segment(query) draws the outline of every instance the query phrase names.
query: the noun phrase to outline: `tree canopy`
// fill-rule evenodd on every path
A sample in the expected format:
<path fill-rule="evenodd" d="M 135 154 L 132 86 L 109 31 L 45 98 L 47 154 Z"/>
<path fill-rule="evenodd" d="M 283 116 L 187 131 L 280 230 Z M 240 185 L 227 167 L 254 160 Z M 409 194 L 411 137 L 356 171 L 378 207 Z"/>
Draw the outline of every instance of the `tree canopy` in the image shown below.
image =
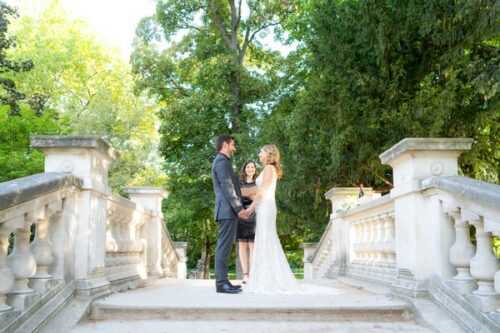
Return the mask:
<path fill-rule="evenodd" d="M 258 132 L 260 120 L 273 103 L 277 76 L 275 64 L 281 61 L 280 53 L 266 49 L 257 38 L 273 27 L 279 29 L 279 19 L 287 8 L 282 1 L 158 1 L 155 16 L 144 19 L 138 27 L 138 36 L 132 58 L 133 69 L 137 76 L 137 90 L 146 92 L 161 105 L 160 115 L 161 153 L 165 161 L 165 171 L 169 179 L 168 187 L 171 194 L 166 209 L 170 225 L 177 236 L 196 240 L 192 247 L 191 263 L 202 255 L 198 251 L 204 251 L 203 258 L 209 258 L 214 245 L 213 192 L 210 177 L 210 164 L 215 153 L 214 140 L 218 134 L 229 133 L 236 137 L 241 154 L 235 159 L 237 168 L 245 158 L 254 157 L 257 149 L 255 138 Z M 163 47 L 168 42 L 169 48 Z"/>
<path fill-rule="evenodd" d="M 24 140 L 13 141 L 12 136 L 5 136 L 6 140 L 19 147 L 21 154 L 26 159 L 37 156 L 33 161 L 34 167 L 29 169 L 24 175 L 42 171 L 41 155 L 29 149 L 29 135 L 46 133 L 83 134 L 99 135 L 108 140 L 120 153 L 121 157 L 114 165 L 111 173 L 110 182 L 113 189 L 118 191 L 127 185 L 161 185 L 165 179 L 159 168 L 159 156 L 156 151 L 160 140 L 157 131 L 158 121 L 156 115 L 157 107 L 148 97 L 134 94 L 134 79 L 130 67 L 117 52 L 102 44 L 82 21 L 71 19 L 61 6 L 58 0 L 49 2 L 41 11 L 22 16 L 13 22 L 8 31 L 17 39 L 17 47 L 9 52 L 10 58 L 18 62 L 29 58 L 33 65 L 32 70 L 10 73 L 9 77 L 24 94 L 37 97 L 38 110 L 51 111 L 45 117 L 14 120 L 10 117 L 4 120 L 12 123 L 3 130 L 13 127 L 15 122 L 33 125 L 33 130 L 25 128 Z M 3 167 L 11 170 L 24 171 L 23 164 L 11 163 Z M 34 125 L 50 118 L 53 125 L 40 126 Z M 7 159 L 12 159 L 15 150 L 8 148 Z M 19 136 L 24 130 L 17 129 L 15 135 Z"/>
<path fill-rule="evenodd" d="M 139 90 L 148 92 L 161 103 L 161 150 L 172 193 L 166 210 L 178 231 L 191 232 L 182 236 L 207 244 L 207 232 L 214 234 L 214 227 L 210 227 L 213 198 L 209 175 L 210 160 L 213 156 L 212 139 L 217 134 L 227 132 L 235 133 L 242 149 L 234 164 L 254 155 L 260 144 L 276 142 L 282 151 L 285 175 L 278 188 L 280 233 L 287 250 L 297 249 L 299 241 L 318 239 L 328 219 L 328 205 L 323 195 L 330 187 L 366 185 L 387 192 L 392 186 L 391 168 L 381 164 L 378 155 L 405 137 L 471 137 L 475 139 L 473 150 L 462 157 L 461 168 L 463 174 L 498 183 L 500 162 L 498 89 L 499 85 L 499 9 L 495 0 L 469 1 L 436 0 L 431 2 L 394 0 L 344 1 L 311 0 L 281 1 L 158 1 L 156 15 L 143 20 L 138 29 L 138 38 L 133 59 L 133 67 L 139 78 L 137 85 Z M 259 38 L 260 30 L 270 33 L 282 43 L 298 45 L 287 57 L 263 46 Z M 197 242 L 192 249 L 201 248 Z"/>

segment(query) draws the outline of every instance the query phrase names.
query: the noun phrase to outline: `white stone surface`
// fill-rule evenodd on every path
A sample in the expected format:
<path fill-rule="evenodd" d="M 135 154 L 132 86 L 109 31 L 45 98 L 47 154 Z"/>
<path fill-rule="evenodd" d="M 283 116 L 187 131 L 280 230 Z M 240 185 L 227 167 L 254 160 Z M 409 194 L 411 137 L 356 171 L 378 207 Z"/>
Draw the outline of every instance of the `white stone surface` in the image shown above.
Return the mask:
<path fill-rule="evenodd" d="M 314 323 L 308 322 L 295 322 L 291 323 L 287 321 L 270 322 L 264 321 L 173 321 L 154 320 L 140 321 L 112 320 L 114 321 L 96 322 L 87 322 L 83 323 L 71 331 L 71 333 L 131 333 L 144 332 L 167 333 L 255 333 L 372 333 L 429 333 L 434 331 L 411 323 L 377 323 L 363 322 L 343 323 L 321 322 Z"/>
<path fill-rule="evenodd" d="M 243 293 L 236 295 L 216 294 L 213 280 L 160 280 L 155 284 L 145 288 L 109 296 L 93 304 L 93 312 L 104 309 L 113 310 L 106 315 L 109 320 L 95 322 L 91 320 L 82 323 L 72 330 L 71 333 L 102 332 L 249 332 L 255 333 L 266 332 L 332 332 L 339 333 L 426 332 L 432 331 L 412 322 L 411 318 L 404 314 L 408 309 L 406 303 L 384 294 L 368 292 L 333 280 L 322 280 L 317 283 L 323 288 L 331 288 L 341 293 L 337 295 L 258 295 Z M 176 310 L 180 317 L 184 316 L 187 320 L 160 320 L 157 313 L 167 313 Z M 298 318 L 292 322 L 284 319 L 295 315 L 303 317 L 307 311 L 318 314 L 306 316 L 311 320 L 302 320 Z M 232 320 L 219 320 L 221 313 L 227 313 Z M 193 311 L 198 311 L 195 317 L 184 315 Z M 141 319 L 139 312 L 143 312 L 146 317 Z M 248 320 L 249 317 L 261 319 Z M 324 317 L 320 315 L 329 311 Z M 353 323 L 352 318 L 358 318 Z"/>
<path fill-rule="evenodd" d="M 443 272 L 441 268 L 443 261 L 448 255 L 444 252 L 440 252 L 442 240 L 434 235 L 442 235 L 442 223 L 432 209 L 432 201 L 420 192 L 422 180 L 434 176 L 456 176 L 458 172 L 458 156 L 464 151 L 469 150 L 472 140 L 468 139 L 444 139 L 432 138 L 428 139 L 405 139 L 387 151 L 380 155 L 382 162 L 392 166 L 394 187 L 390 194 L 394 200 L 396 228 L 396 242 L 397 264 L 398 269 L 409 270 L 418 282 L 429 278 L 434 274 Z"/>

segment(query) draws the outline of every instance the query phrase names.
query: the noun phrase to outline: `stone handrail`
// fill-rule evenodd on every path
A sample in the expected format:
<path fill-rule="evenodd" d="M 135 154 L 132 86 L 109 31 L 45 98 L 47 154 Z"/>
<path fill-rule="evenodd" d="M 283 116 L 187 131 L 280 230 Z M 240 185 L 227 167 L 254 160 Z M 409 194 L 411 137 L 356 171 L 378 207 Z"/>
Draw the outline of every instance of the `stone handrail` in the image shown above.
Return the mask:
<path fill-rule="evenodd" d="M 450 281 L 452 286 L 461 294 L 466 296 L 473 295 L 483 312 L 489 312 L 500 309 L 500 262 L 495 255 L 492 248 L 492 236 L 500 236 L 500 186 L 479 181 L 464 177 L 455 176 L 453 177 L 433 177 L 423 181 L 424 194 L 439 202 L 442 213 L 452 225 L 451 233 L 455 241 L 449 248 L 449 262 L 455 269 L 457 273 Z M 474 226 L 474 236 L 476 240 L 476 246 L 472 244 L 470 236 L 470 226 Z"/>
<path fill-rule="evenodd" d="M 407 297 L 428 296 L 452 315 L 468 332 L 495 332 L 500 330 L 500 263 L 492 250 L 492 237 L 500 235 L 500 186 L 458 176 L 458 156 L 473 145 L 471 139 L 445 139 L 441 138 L 419 139 L 404 139 L 379 157 L 383 163 L 391 165 L 393 169 L 394 187 L 387 196 L 350 207 L 342 212 L 332 214 L 329 224 L 314 255 L 305 255 L 305 271 L 309 271 L 312 278 L 343 276 L 389 285 L 393 293 Z M 476 244 L 471 241 L 471 235 L 475 238 Z"/>
<path fill-rule="evenodd" d="M 74 209 L 76 192 L 81 188 L 81 181 L 75 177 L 64 173 L 48 173 L 35 175 L 18 179 L 0 184 L 0 200 L 2 208 L 0 212 L 0 318 L 8 312 L 22 312 L 42 294 L 49 288 L 59 281 L 63 280 L 67 271 L 66 263 L 64 259 L 65 234 L 62 220 L 73 215 Z M 10 248 L 12 252 L 7 256 Z"/>
<path fill-rule="evenodd" d="M 121 197 L 111 196 L 107 201 L 106 240 L 105 274 L 107 279 L 117 290 L 136 287 L 138 282 L 148 276 L 145 267 L 145 259 L 147 254 L 145 250 L 146 239 L 143 238 L 141 233 L 143 225 L 151 218 L 134 203 Z"/>
<path fill-rule="evenodd" d="M 366 277 L 372 280 L 385 283 L 392 283 L 395 274 L 396 252 L 395 248 L 394 215 L 394 201 L 388 196 L 384 196 L 364 203 L 357 207 L 343 213 L 339 214 L 337 223 L 345 226 L 341 229 L 344 235 L 338 234 L 336 239 L 346 245 L 339 250 L 346 263 L 345 270 L 345 274 L 355 277 Z"/>
<path fill-rule="evenodd" d="M 0 333 L 13 332 L 22 327 L 39 327 L 73 297 L 96 298 L 113 292 L 142 286 L 153 280 L 167 276 L 177 278 L 185 274 L 185 242 L 178 251 L 167 230 L 162 216 L 161 203 L 166 193 L 157 188 L 130 188 L 126 190 L 130 199 L 112 195 L 107 182 L 109 165 L 116 155 L 106 142 L 96 137 L 50 137 L 33 137 L 32 146 L 45 152 L 45 173 L 18 179 L 0 184 Z"/>
<path fill-rule="evenodd" d="M 329 273 L 329 268 L 333 267 L 338 269 L 338 265 L 334 264 L 338 259 L 342 252 L 340 245 L 341 241 L 334 241 L 333 238 L 339 237 L 338 225 L 336 222 L 338 214 L 357 206 L 363 202 L 368 201 L 379 196 L 379 194 L 373 192 L 371 188 L 363 188 L 364 194 L 363 198 L 359 198 L 359 188 L 337 187 L 326 192 L 324 197 L 331 201 L 332 207 L 332 212 L 330 219 L 322 236 L 318 243 L 307 243 L 303 244 L 304 252 L 304 277 L 305 279 L 326 277 Z"/>

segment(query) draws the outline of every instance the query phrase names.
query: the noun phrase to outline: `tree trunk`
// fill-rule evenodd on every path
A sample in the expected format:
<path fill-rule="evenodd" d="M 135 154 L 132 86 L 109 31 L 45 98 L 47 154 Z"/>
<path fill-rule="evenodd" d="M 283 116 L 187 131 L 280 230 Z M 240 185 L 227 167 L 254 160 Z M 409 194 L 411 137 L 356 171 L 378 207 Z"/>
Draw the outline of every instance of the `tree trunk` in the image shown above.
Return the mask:
<path fill-rule="evenodd" d="M 241 99 L 241 76 L 239 64 L 231 74 L 231 79 L 230 86 L 231 84 L 232 106 L 232 129 L 234 133 L 238 133 L 240 130 L 240 126 L 241 104 L 242 106 Z"/>

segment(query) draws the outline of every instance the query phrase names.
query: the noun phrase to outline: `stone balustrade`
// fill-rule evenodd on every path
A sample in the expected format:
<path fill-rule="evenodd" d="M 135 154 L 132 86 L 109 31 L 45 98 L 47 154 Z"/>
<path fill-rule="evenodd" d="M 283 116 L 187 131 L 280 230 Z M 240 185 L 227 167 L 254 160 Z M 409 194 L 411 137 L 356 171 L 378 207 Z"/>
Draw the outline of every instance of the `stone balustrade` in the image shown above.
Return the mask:
<path fill-rule="evenodd" d="M 309 269 L 311 278 L 345 276 L 389 285 L 394 294 L 408 296 L 429 296 L 454 316 L 463 327 L 471 331 L 486 329 L 494 331 L 500 327 L 500 261 L 493 251 L 492 240 L 494 236 L 500 236 L 500 186 L 458 176 L 458 155 L 470 148 L 473 142 L 469 139 L 430 138 L 426 139 L 404 139 L 380 156 L 382 163 L 391 165 L 393 169 L 394 187 L 390 193 L 380 198 L 368 198 L 360 202 L 355 199 L 355 189 L 336 191 L 342 195 L 328 197 L 332 202 L 333 214 L 313 256 L 303 258 Z M 345 207 L 340 211 L 334 211 L 339 206 Z M 327 193 L 335 193 L 336 187 Z"/>
<path fill-rule="evenodd" d="M 18 179 L 0 184 L 0 332 L 11 332 L 30 321 L 43 321 L 74 297 L 96 298 L 111 292 L 138 287 L 160 277 L 185 278 L 186 243 L 175 244 L 168 234 L 161 211 L 161 201 L 166 196 L 163 190 L 156 188 L 130 188 L 126 190 L 131 200 L 112 195 L 107 182 L 109 165 L 116 155 L 106 142 L 96 137 L 34 137 L 31 144 L 45 153 L 45 173 Z"/>
<path fill-rule="evenodd" d="M 473 302 L 484 312 L 489 312 L 500 309 L 500 288 L 495 288 L 495 284 L 500 287 L 500 261 L 493 252 L 492 240 L 494 236 L 500 236 L 500 186 L 486 183 L 463 177 L 457 176 L 453 177 L 433 177 L 426 180 L 422 183 L 425 189 L 425 194 L 438 202 L 442 216 L 450 227 L 449 231 L 455 241 L 446 243 L 449 247 L 449 262 L 456 272 L 449 281 L 451 286 L 459 293 Z M 471 234 L 475 240 L 475 244 L 472 243 Z"/>
<path fill-rule="evenodd" d="M 67 226 L 63 225 L 63 218 L 73 214 L 75 198 L 82 184 L 80 180 L 70 175 L 59 173 L 48 173 L 27 177 L 4 183 L 0 188 L 0 318 L 5 318 L 9 311 L 23 311 L 48 289 L 59 281 L 63 281 L 69 272 L 71 263 L 63 256 L 66 243 L 72 240 L 73 235 L 67 233 L 65 229 L 71 225 L 71 220 Z"/>

